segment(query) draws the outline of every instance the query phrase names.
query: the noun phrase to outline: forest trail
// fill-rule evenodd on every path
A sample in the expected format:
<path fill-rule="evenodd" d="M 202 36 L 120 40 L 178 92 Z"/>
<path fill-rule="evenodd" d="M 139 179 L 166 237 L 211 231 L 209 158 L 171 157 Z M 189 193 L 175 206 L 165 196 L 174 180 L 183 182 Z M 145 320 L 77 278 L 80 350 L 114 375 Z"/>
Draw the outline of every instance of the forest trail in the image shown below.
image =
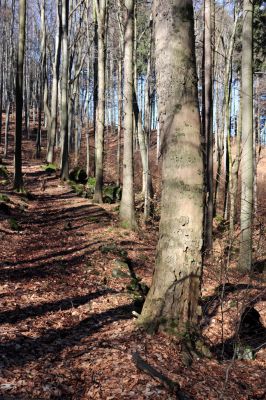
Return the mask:
<path fill-rule="evenodd" d="M 34 166 L 32 167 L 27 167 L 27 174 L 23 177 L 26 179 L 27 189 L 30 194 L 30 200 L 26 201 L 25 206 L 25 212 L 21 214 L 18 222 L 21 233 L 16 239 L 15 246 L 11 249 L 14 258 L 12 265 L 20 270 L 22 266 L 27 269 L 30 278 L 30 269 L 36 267 L 36 263 L 49 273 L 49 266 L 56 270 L 61 270 L 66 264 L 65 274 L 71 274 L 71 269 L 78 265 L 81 261 L 86 262 L 86 256 L 93 253 L 93 250 L 99 241 L 95 243 L 87 238 L 93 235 L 86 235 L 87 232 L 95 229 L 95 225 L 99 223 L 103 226 L 110 221 L 110 216 L 103 208 L 89 204 L 87 200 L 78 197 L 73 193 L 69 187 L 54 176 L 49 176 L 39 167 Z M 32 277 L 38 277 L 36 270 L 32 270 Z M 10 259 L 10 249 L 8 249 L 8 256 Z M 55 274 L 59 273 L 55 270 Z M 23 279 L 23 271 L 21 276 Z"/>
<path fill-rule="evenodd" d="M 119 227 L 117 205 L 96 205 L 78 196 L 54 174 L 49 176 L 37 161 L 29 157 L 23 168 L 25 187 L 29 194 L 28 198 L 14 193 L 12 189 L 12 172 L 11 157 L 7 166 L 10 176 L 10 183 L 5 192 L 10 198 L 10 215 L 1 221 L 5 228 L 15 221 L 19 230 L 8 234 L 1 232 L 0 249 L 0 400 L 32 400 L 61 399 L 66 400 L 109 399 L 148 399 L 163 400 L 174 398 L 162 384 L 136 368 L 132 355 L 136 351 L 152 366 L 179 384 L 192 400 L 200 398 L 216 399 L 222 388 L 230 361 L 222 363 L 216 360 L 197 359 L 190 367 L 184 366 L 179 345 L 162 333 L 152 336 L 136 329 L 132 312 L 135 308 L 133 297 L 128 288 L 131 282 L 130 272 L 118 263 L 126 256 L 138 277 L 147 284 L 151 283 L 157 237 L 157 226 L 149 226 L 133 233 Z M 265 349 L 254 361 L 235 360 L 234 373 L 228 382 L 226 399 L 239 398 L 245 393 L 243 398 L 262 398 L 265 387 Z M 203 292 L 210 304 L 215 305 L 218 270 L 211 266 L 205 273 Z M 218 316 L 214 320 L 206 318 L 211 340 L 219 346 L 220 337 Z M 254 287 L 249 294 L 253 298 L 264 295 L 263 288 L 258 290 Z M 241 297 L 241 291 L 227 294 L 229 303 Z M 232 333 L 232 326 L 227 321 L 225 327 L 229 338 Z M 23 151 L 31 151 L 32 144 L 27 142 Z M 258 307 L 263 316 L 263 301 Z M 250 381 L 251 376 L 257 377 L 254 381 Z M 120 267 L 122 274 L 116 274 Z"/>
<path fill-rule="evenodd" d="M 124 391 L 131 380 L 129 373 L 136 374 L 134 363 L 128 364 L 131 359 L 131 350 L 127 350 L 127 346 L 135 350 L 136 344 L 132 337 L 134 328 L 132 312 L 132 300 L 125 289 L 130 280 L 126 276 L 116 279 L 111 276 L 114 264 L 123 247 L 130 251 L 130 246 L 141 245 L 136 235 L 130 239 L 130 233 L 115 229 L 116 215 L 109 206 L 101 207 L 73 194 L 68 185 L 63 183 L 53 175 L 48 177 L 39 164 L 26 165 L 24 178 L 30 199 L 13 194 L 11 200 L 16 206 L 16 211 L 12 210 L 12 220 L 17 222 L 19 232 L 2 236 L 0 248 L 1 252 L 0 331 L 2 342 L 0 346 L 0 368 L 4 369 L 0 381 L 0 393 L 5 394 L 3 398 L 18 399 L 48 399 L 52 398 L 69 399 L 106 398 L 115 388 L 122 392 L 120 381 L 124 375 Z M 114 371 L 110 376 L 109 367 Z M 106 389 L 106 397 L 101 394 Z"/>

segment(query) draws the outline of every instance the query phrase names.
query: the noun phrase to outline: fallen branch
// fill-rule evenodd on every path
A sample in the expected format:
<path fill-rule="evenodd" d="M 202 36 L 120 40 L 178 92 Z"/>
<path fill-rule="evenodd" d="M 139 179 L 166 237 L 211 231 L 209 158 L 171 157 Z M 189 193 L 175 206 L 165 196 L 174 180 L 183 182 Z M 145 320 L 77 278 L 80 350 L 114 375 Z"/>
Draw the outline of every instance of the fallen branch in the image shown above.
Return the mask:
<path fill-rule="evenodd" d="M 147 373 L 153 378 L 160 381 L 167 389 L 171 391 L 171 393 L 175 394 L 177 399 L 180 400 L 192 400 L 192 398 L 190 397 L 182 391 L 179 384 L 173 381 L 163 374 L 158 371 L 152 366 L 147 363 L 136 351 L 132 355 L 133 360 L 135 363 L 138 369 L 142 370 L 143 372 Z"/>

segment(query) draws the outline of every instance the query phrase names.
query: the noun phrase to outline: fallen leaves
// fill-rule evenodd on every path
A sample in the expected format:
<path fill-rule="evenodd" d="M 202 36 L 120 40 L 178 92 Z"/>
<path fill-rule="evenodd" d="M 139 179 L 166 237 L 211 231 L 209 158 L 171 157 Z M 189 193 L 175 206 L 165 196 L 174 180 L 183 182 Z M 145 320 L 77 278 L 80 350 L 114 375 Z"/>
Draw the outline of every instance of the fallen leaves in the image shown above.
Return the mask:
<path fill-rule="evenodd" d="M 126 288 L 129 280 L 128 276 L 113 276 L 112 272 L 122 251 L 131 261 L 135 272 L 146 284 L 150 284 L 153 270 L 157 230 L 151 226 L 139 235 L 122 229 L 116 224 L 117 214 L 112 205 L 96 206 L 72 194 L 67 187 L 51 176 L 47 179 L 45 192 L 41 192 L 39 183 L 34 180 L 35 174 L 44 174 L 37 165 L 32 164 L 27 171 L 27 180 L 30 191 L 34 192 L 35 198 L 28 205 L 27 212 L 20 211 L 17 217 L 23 230 L 23 235 L 4 236 L 0 243 L 2 265 L 0 271 L 1 284 L 0 289 L 0 391 L 2 398 L 9 398 L 26 400 L 67 399 L 79 400 L 146 399 L 160 400 L 173 398 L 169 391 L 145 373 L 138 370 L 132 359 L 132 353 L 137 351 L 148 362 L 175 382 L 195 400 L 219 399 L 222 389 L 224 400 L 240 399 L 247 400 L 264 398 L 265 394 L 265 348 L 261 348 L 255 360 L 245 362 L 240 360 L 220 362 L 216 360 L 198 359 L 188 369 L 183 365 L 178 342 L 161 333 L 153 337 L 136 329 L 132 313 L 133 307 L 132 299 Z M 229 340 L 233 333 L 243 299 L 253 298 L 264 292 L 260 288 L 228 293 L 222 310 L 215 291 L 219 269 L 207 263 L 205 270 L 203 292 L 207 299 L 205 335 L 214 346 L 221 343 L 221 337 Z M 233 270 L 230 276 L 230 283 L 255 284 L 237 276 Z M 260 295 L 257 305 L 265 321 L 264 299 Z M 64 229 L 66 223 L 70 229 Z"/>

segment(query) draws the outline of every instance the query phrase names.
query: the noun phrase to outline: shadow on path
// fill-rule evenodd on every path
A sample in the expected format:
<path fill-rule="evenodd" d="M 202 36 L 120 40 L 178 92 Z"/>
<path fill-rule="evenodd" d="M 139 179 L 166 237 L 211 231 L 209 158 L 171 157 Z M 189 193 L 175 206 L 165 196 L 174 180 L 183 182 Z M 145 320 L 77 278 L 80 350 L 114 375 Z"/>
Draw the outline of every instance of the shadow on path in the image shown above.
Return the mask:
<path fill-rule="evenodd" d="M 0 324 L 7 323 L 14 324 L 25 319 L 45 315 L 46 313 L 53 312 L 68 310 L 72 308 L 76 308 L 87 303 L 92 300 L 105 295 L 118 293 L 117 291 L 110 289 L 105 289 L 85 295 L 78 296 L 66 299 L 59 300 L 54 302 L 50 302 L 38 305 L 25 307 L 7 311 L 0 313 Z"/>
<path fill-rule="evenodd" d="M 99 331 L 105 326 L 111 324 L 116 321 L 132 319 L 133 305 L 124 305 L 99 313 L 93 314 L 89 317 L 83 320 L 77 326 L 60 329 L 47 329 L 42 336 L 35 338 L 30 337 L 20 334 L 14 339 L 0 345 L 0 358 L 6 366 L 23 366 L 30 362 L 35 361 L 48 354 L 55 358 L 64 348 L 76 345 L 84 338 L 89 336 Z"/>

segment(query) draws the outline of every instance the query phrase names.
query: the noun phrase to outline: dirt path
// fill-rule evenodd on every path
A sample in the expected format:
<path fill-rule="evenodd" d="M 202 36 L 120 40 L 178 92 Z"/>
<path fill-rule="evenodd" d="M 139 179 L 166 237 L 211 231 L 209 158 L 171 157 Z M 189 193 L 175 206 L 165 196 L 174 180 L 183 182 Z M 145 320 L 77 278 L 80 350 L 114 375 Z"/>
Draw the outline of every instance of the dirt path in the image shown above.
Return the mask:
<path fill-rule="evenodd" d="M 132 353 L 137 351 L 152 365 L 179 384 L 192 400 L 218 399 L 225 386 L 224 382 L 229 367 L 231 372 L 223 399 L 262 399 L 265 394 L 265 360 L 260 358 L 250 361 L 235 360 L 233 368 L 230 361 L 221 364 L 216 360 L 197 359 L 190 367 L 184 366 L 179 345 L 165 334 L 150 336 L 141 331 L 136 330 L 132 313 L 134 304 L 127 288 L 131 281 L 130 277 L 113 276 L 118 262 L 126 252 L 136 274 L 150 285 L 153 269 L 157 232 L 150 227 L 134 234 L 120 228 L 117 223 L 117 212 L 114 205 L 97 206 L 77 196 L 55 176 L 47 176 L 39 165 L 31 160 L 24 168 L 26 187 L 33 196 L 28 200 L 13 193 L 11 187 L 5 192 L 10 196 L 12 207 L 9 219 L 15 219 L 21 231 L 1 235 L 0 246 L 0 400 L 44 400 L 49 399 L 76 400 L 99 399 L 168 400 L 177 398 L 158 382 L 137 369 L 132 359 Z M 213 322 L 219 344 L 219 335 L 216 318 Z"/>
<path fill-rule="evenodd" d="M 114 367 L 121 357 L 120 351 L 109 344 L 112 334 L 120 347 L 119 331 L 123 337 L 127 330 L 132 333 L 132 301 L 124 288 L 129 279 L 116 280 L 111 278 L 112 263 L 119 252 L 119 244 L 114 244 L 114 240 L 126 239 L 115 231 L 115 214 L 74 195 L 67 186 L 63 184 L 55 177 L 46 177 L 40 166 L 28 166 L 25 181 L 34 199 L 27 201 L 27 208 L 16 218 L 20 228 L 20 233 L 5 236 L 1 242 L 2 255 L 0 272 L 1 286 L 0 298 L 1 306 L 0 318 L 2 339 L 0 361 L 2 372 L 0 380 L 0 393 L 4 394 L 4 398 L 43 399 L 57 398 L 61 399 L 103 398 L 103 390 L 112 391 L 114 386 L 108 380 L 120 380 L 123 367 L 113 374 L 107 373 L 106 382 L 97 376 L 102 374 L 101 369 Z M 123 340 L 123 359 L 131 358 L 131 351 L 125 356 L 126 347 Z M 42 183 L 45 177 L 45 189 Z M 128 245 L 132 241 L 124 240 Z M 136 372 L 132 362 L 131 368 Z M 101 365 L 95 370 L 97 364 Z"/>

